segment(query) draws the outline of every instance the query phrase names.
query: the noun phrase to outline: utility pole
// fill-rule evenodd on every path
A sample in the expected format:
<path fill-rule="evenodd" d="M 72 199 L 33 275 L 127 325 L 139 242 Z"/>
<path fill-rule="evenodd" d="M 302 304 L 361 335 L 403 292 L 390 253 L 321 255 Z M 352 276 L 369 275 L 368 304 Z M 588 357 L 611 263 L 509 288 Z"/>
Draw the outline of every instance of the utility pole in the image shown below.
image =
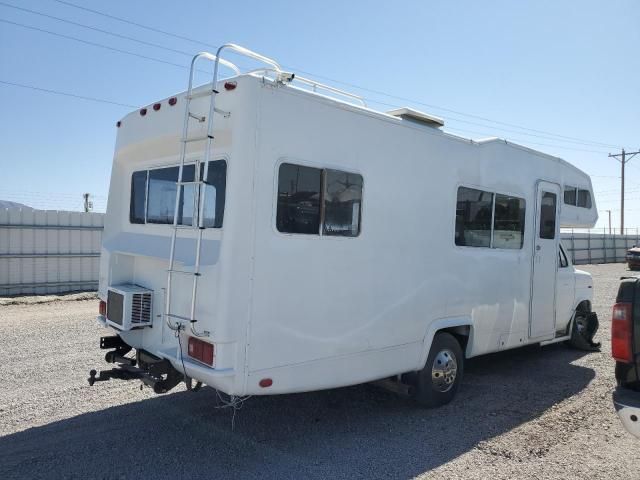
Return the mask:
<path fill-rule="evenodd" d="M 90 194 L 88 193 L 84 193 L 83 196 L 83 200 L 84 200 L 83 204 L 84 208 L 84 212 L 89 212 L 92 210 L 93 204 L 94 203 L 89 200 Z"/>
<path fill-rule="evenodd" d="M 633 152 L 626 152 L 623 148 L 620 154 L 609 154 L 608 157 L 614 158 L 620 162 L 621 166 L 621 197 L 620 220 L 620 233 L 624 236 L 624 211 L 625 189 L 625 165 L 636 155 L 640 153 L 640 150 Z"/>
<path fill-rule="evenodd" d="M 609 233 L 611 236 L 611 210 L 606 210 L 604 211 L 608 212 L 608 219 Z"/>

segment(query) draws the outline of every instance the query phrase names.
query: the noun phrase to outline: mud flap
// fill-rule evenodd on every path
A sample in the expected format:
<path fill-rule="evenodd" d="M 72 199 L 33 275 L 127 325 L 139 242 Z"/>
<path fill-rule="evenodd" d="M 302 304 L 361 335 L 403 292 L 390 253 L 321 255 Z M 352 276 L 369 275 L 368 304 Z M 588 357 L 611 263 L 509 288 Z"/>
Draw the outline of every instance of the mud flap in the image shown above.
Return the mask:
<path fill-rule="evenodd" d="M 596 313 L 591 312 L 584 314 L 576 314 L 572 328 L 571 337 L 568 343 L 574 348 L 587 351 L 600 351 L 601 343 L 599 342 L 593 342 L 593 338 L 598 330 L 599 324 L 598 318 Z"/>

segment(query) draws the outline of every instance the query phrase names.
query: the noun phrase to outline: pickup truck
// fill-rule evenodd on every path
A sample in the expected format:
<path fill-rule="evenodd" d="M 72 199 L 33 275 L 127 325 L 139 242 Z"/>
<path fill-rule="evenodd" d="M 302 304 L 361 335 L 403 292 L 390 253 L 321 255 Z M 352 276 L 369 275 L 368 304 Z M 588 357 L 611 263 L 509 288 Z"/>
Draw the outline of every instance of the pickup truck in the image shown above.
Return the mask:
<path fill-rule="evenodd" d="M 613 395 L 614 406 L 626 430 L 636 437 L 640 439 L 640 276 L 622 278 L 612 314 L 611 335 L 612 355 L 616 362 L 615 375 L 618 385 Z"/>
<path fill-rule="evenodd" d="M 626 258 L 628 264 L 629 270 L 635 270 L 640 268 L 640 247 L 635 245 L 627 251 Z"/>

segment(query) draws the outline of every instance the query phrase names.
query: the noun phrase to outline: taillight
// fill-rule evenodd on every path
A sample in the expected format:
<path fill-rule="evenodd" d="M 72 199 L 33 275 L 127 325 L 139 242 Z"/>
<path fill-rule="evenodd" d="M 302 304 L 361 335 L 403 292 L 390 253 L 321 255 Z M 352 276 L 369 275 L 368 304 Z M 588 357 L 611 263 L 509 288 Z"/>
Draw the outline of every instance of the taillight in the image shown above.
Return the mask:
<path fill-rule="evenodd" d="M 632 341 L 632 303 L 616 303 L 613 308 L 611 330 L 612 355 L 615 360 L 626 363 L 633 362 Z"/>
<path fill-rule="evenodd" d="M 193 358 L 199 361 L 208 365 L 213 365 L 214 355 L 214 345 L 207 342 L 205 342 L 194 337 L 189 337 L 188 346 L 188 355 Z"/>
<path fill-rule="evenodd" d="M 100 300 L 99 303 L 99 314 L 103 316 L 106 316 L 106 307 L 107 305 L 105 301 Z"/>

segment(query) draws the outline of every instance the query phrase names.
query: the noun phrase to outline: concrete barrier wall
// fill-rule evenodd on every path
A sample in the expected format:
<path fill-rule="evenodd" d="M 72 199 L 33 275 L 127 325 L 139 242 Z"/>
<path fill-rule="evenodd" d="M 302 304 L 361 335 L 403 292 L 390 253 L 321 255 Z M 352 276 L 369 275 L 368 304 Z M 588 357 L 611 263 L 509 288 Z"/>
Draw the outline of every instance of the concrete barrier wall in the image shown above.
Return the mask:
<path fill-rule="evenodd" d="M 637 233 L 624 235 L 587 232 L 574 233 L 572 232 L 562 232 L 561 235 L 563 245 L 572 259 L 574 264 L 588 264 L 626 262 L 626 251 L 634 245 L 640 245 L 640 238 Z"/>
<path fill-rule="evenodd" d="M 88 213 L 9 208 L 0 210 L 0 295 L 37 294 L 44 294 L 97 289 L 99 261 L 104 215 L 100 213 Z"/>

